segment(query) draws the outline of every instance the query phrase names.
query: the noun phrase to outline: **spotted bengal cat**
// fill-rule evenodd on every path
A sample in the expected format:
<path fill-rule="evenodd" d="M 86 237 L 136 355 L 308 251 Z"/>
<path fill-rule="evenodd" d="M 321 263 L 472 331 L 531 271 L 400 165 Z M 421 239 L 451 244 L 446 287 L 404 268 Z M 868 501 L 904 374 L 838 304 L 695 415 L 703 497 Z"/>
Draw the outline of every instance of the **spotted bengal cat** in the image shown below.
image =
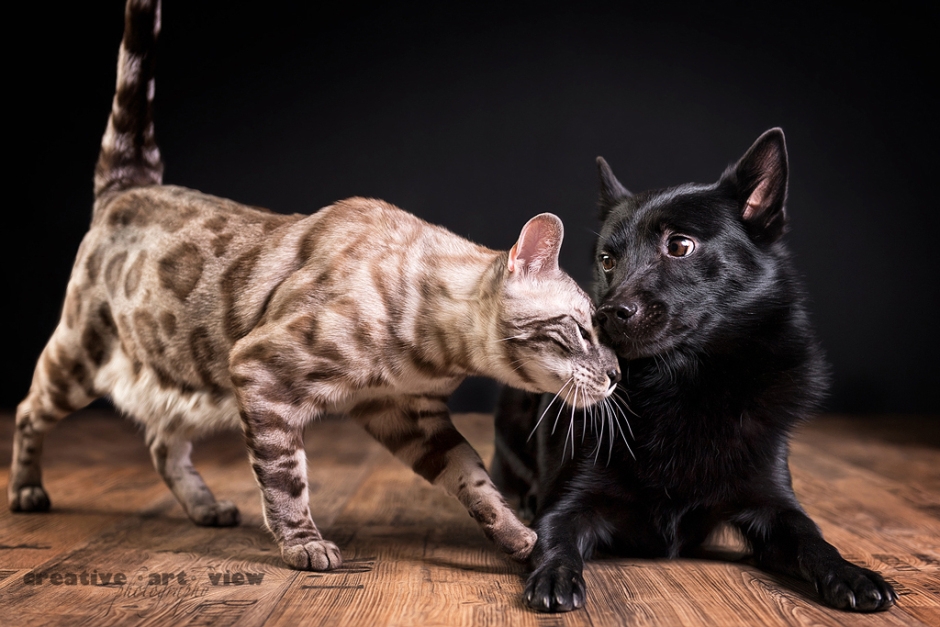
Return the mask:
<path fill-rule="evenodd" d="M 243 427 L 251 465 L 262 492 L 264 518 L 287 564 L 297 569 L 328 570 L 343 563 L 339 549 L 320 535 L 310 515 L 302 432 L 304 424 L 326 413 L 345 412 L 418 474 L 457 497 L 500 549 L 521 560 L 530 554 L 536 535 L 516 519 L 493 485 L 479 457 L 451 423 L 445 400 L 466 375 L 484 375 L 530 391 L 557 393 L 572 406 L 584 407 L 607 398 L 620 376 L 614 352 L 598 344 L 590 298 L 557 265 L 563 231 L 560 219 L 547 213 L 530 219 L 509 252 L 494 251 L 470 242 L 377 199 L 350 198 L 308 215 L 281 215 L 161 182 L 163 167 L 152 124 L 154 46 L 160 27 L 160 0 L 128 0 L 119 57 L 116 90 L 94 177 L 95 200 L 91 226 L 79 249 L 67 289 L 61 320 L 38 360 L 28 395 L 17 409 L 13 459 L 8 494 L 12 511 L 46 511 L 51 505 L 41 481 L 40 458 L 44 434 L 62 417 L 104 395 L 142 425 L 155 467 L 196 525 L 237 525 L 240 513 L 232 502 L 216 500 L 190 462 L 191 440 L 221 427 Z"/>

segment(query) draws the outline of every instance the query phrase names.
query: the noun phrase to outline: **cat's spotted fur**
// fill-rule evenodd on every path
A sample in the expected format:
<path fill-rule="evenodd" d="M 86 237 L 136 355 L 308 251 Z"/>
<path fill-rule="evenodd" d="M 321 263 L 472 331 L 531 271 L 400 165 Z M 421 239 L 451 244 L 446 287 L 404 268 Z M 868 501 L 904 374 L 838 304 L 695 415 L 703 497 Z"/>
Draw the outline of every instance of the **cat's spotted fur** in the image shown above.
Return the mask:
<path fill-rule="evenodd" d="M 477 454 L 451 424 L 445 400 L 465 376 L 478 373 L 530 391 L 557 392 L 572 405 L 585 406 L 607 397 L 620 375 L 614 353 L 598 343 L 590 300 L 556 264 L 563 230 L 559 219 L 546 213 L 529 220 L 509 253 L 483 248 L 376 199 L 352 198 L 306 216 L 276 214 L 179 187 L 162 185 L 162 163 L 152 130 L 153 47 L 160 25 L 159 1 L 128 0 L 114 102 L 95 174 L 95 202 L 91 228 L 81 244 L 67 290 L 61 321 L 38 360 L 28 397 L 19 405 L 8 499 L 13 511 L 42 511 L 51 505 L 41 482 L 40 458 L 44 433 L 64 416 L 103 395 L 142 424 L 155 466 L 193 521 L 205 525 L 234 525 L 240 517 L 233 503 L 216 500 L 190 462 L 191 440 L 221 427 L 243 427 L 253 469 L 262 491 L 265 520 L 292 568 L 323 570 L 342 564 L 338 547 L 322 538 L 310 516 L 302 431 L 305 423 L 327 412 L 346 412 L 417 473 L 455 495 L 499 547 L 519 559 L 528 556 L 536 536 L 514 517 L 493 485 Z"/>

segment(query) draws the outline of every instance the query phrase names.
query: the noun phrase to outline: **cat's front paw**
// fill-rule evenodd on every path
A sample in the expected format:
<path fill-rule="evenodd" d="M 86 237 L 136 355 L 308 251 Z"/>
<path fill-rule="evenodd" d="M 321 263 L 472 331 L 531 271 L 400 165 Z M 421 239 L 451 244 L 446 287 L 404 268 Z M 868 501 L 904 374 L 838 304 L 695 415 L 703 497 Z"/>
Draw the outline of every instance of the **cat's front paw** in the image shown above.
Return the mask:
<path fill-rule="evenodd" d="M 566 566 L 557 566 L 538 569 L 530 575 L 526 585 L 523 597 L 525 603 L 528 607 L 543 612 L 560 612 L 569 611 L 582 607 L 586 598 L 585 585 L 581 572 Z"/>
<path fill-rule="evenodd" d="M 240 521 L 240 513 L 236 505 L 229 501 L 215 501 L 209 504 L 197 506 L 190 513 L 190 517 L 196 525 L 207 526 L 225 527 L 238 525 Z"/>
<path fill-rule="evenodd" d="M 38 485 L 24 486 L 9 491 L 9 507 L 12 512 L 44 512 L 49 510 L 51 506 L 50 499 L 42 486 Z"/>
<path fill-rule="evenodd" d="M 898 598 L 893 588 L 876 572 L 856 566 L 848 562 L 844 562 L 833 567 L 815 581 L 816 589 L 828 605 L 842 610 L 867 612 L 885 610 L 892 606 Z"/>
<path fill-rule="evenodd" d="M 295 545 L 282 548 L 282 556 L 285 562 L 292 568 L 299 570 L 326 571 L 336 569 L 342 565 L 342 558 L 340 550 L 334 543 L 324 540 L 316 540 L 300 545 Z"/>
<path fill-rule="evenodd" d="M 504 546 L 504 548 L 512 559 L 522 563 L 526 562 L 532 551 L 537 541 L 538 537 L 536 533 L 531 529 L 523 527 L 510 544 Z"/>
<path fill-rule="evenodd" d="M 486 536 L 513 559 L 520 562 L 525 562 L 531 553 L 537 540 L 536 532 L 522 524 L 503 503 L 496 506 L 486 502 L 482 502 L 469 507 L 469 513 L 481 526 Z"/>

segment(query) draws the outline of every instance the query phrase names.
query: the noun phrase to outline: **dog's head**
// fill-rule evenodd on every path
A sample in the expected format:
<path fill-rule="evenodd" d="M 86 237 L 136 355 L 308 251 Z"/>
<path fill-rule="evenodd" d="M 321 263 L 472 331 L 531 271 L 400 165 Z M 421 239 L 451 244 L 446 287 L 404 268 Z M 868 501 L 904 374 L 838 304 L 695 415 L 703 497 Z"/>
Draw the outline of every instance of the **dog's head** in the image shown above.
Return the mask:
<path fill-rule="evenodd" d="M 764 133 L 737 163 L 727 169 L 716 183 L 708 185 L 688 184 L 662 190 L 633 194 L 620 184 L 603 158 L 598 158 L 602 226 L 596 249 L 593 294 L 598 307 L 597 315 L 608 341 L 622 358 L 632 359 L 657 355 L 679 347 L 719 351 L 723 342 L 733 345 L 736 335 L 752 331 L 762 315 L 790 297 L 780 270 L 785 252 L 780 241 L 788 222 L 785 209 L 788 169 L 783 131 L 775 128 Z"/>

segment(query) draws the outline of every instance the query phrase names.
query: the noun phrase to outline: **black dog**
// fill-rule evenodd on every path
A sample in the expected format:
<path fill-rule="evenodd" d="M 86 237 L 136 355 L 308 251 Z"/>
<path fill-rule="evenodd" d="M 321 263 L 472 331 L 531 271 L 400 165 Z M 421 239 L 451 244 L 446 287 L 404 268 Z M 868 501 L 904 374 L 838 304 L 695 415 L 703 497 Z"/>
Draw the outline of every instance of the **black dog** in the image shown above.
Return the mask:
<path fill-rule="evenodd" d="M 572 423 L 552 438 L 557 417 L 550 400 L 506 388 L 497 411 L 497 449 L 492 473 L 507 495 L 521 497 L 525 506 L 538 497 L 533 526 L 539 535 L 524 596 L 526 605 L 541 611 L 568 611 L 584 604 L 583 561 L 596 549 L 619 555 L 675 557 L 692 554 L 720 523 L 740 529 L 760 567 L 813 582 L 824 601 L 833 607 L 863 612 L 889 608 L 898 596 L 880 575 L 847 562 L 823 536 L 795 499 L 788 466 L 789 431 L 816 408 L 826 386 L 826 367 L 808 320 L 804 294 L 781 240 L 787 221 L 785 209 L 788 169 L 783 132 L 775 128 L 763 134 L 740 160 L 711 185 L 687 185 L 632 195 L 619 183 L 604 160 L 599 158 L 602 227 L 596 249 L 594 290 L 598 322 L 620 358 L 623 413 L 609 406 L 592 414 L 571 414 Z M 543 415 L 544 419 L 528 449 L 524 440 Z"/>

